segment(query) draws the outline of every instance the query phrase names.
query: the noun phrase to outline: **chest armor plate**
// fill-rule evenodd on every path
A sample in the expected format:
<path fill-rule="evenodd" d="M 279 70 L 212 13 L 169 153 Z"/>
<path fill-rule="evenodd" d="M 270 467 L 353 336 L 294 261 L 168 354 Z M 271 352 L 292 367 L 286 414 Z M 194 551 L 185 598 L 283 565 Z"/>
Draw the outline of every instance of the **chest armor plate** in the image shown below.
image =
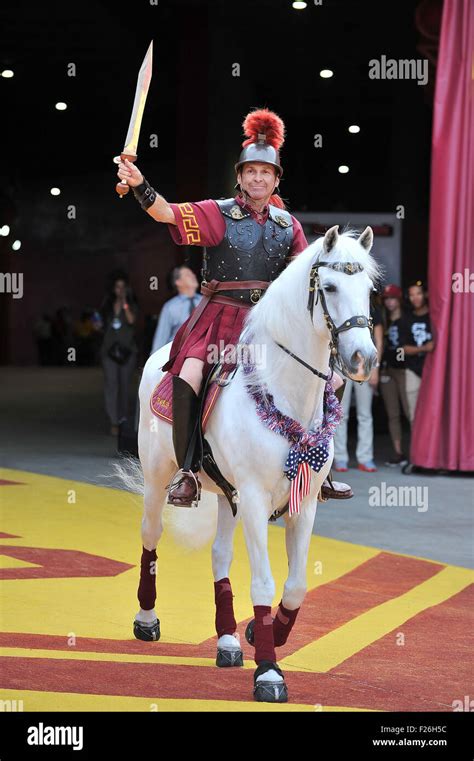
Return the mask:
<path fill-rule="evenodd" d="M 286 265 L 286 258 L 289 254 L 293 238 L 293 223 L 290 215 L 287 211 L 269 205 L 269 213 L 266 223 L 262 225 L 252 218 L 251 214 L 236 203 L 234 198 L 223 201 L 217 201 L 226 224 L 226 231 L 223 239 L 218 246 L 207 248 L 204 255 L 202 278 L 208 281 L 215 279 L 222 282 L 232 281 L 255 280 L 270 282 L 278 277 Z M 246 302 L 250 302 L 249 291 L 228 291 L 221 293 Z"/>

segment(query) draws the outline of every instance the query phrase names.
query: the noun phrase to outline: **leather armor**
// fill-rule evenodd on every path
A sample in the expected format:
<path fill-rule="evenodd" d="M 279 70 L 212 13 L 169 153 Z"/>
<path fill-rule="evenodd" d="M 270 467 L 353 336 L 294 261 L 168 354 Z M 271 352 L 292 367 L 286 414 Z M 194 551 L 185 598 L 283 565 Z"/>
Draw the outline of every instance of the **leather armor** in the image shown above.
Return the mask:
<path fill-rule="evenodd" d="M 264 225 L 259 224 L 246 209 L 240 207 L 232 197 L 231 199 L 216 201 L 225 220 L 226 230 L 224 237 L 219 245 L 205 249 L 203 261 L 202 275 L 205 283 L 214 279 L 223 282 L 229 281 L 229 290 L 219 291 L 221 295 L 228 296 L 247 303 L 256 303 L 261 294 L 244 290 L 232 290 L 231 281 L 248 280 L 273 281 L 285 268 L 293 238 L 293 223 L 290 215 L 286 210 L 270 205 L 267 221 Z"/>

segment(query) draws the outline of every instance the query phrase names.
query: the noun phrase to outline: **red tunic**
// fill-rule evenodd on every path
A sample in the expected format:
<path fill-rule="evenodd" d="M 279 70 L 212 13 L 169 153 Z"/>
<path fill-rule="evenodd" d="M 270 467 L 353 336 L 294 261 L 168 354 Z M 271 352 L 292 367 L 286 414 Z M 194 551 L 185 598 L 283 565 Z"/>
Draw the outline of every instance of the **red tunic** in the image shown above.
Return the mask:
<path fill-rule="evenodd" d="M 243 307 L 236 302 L 236 306 L 214 303 L 211 299 L 178 352 L 182 335 L 189 319 L 179 329 L 172 344 L 169 361 L 162 368 L 178 376 L 186 358 L 193 357 L 205 361 L 204 376 L 214 363 L 214 357 L 209 355 L 209 348 L 216 346 L 219 353 L 223 345 L 237 344 L 248 309 Z M 171 236 L 177 245 L 197 245 L 207 247 L 217 246 L 224 238 L 226 225 L 222 214 L 215 200 L 206 200 L 201 202 L 191 203 L 170 204 L 176 220 L 176 225 L 168 224 Z M 289 256 L 296 256 L 308 246 L 302 227 L 298 220 L 292 216 L 293 228 L 293 238 Z M 257 212 L 237 196 L 235 200 L 242 207 L 246 209 L 259 224 L 264 225 L 268 217 L 268 206 L 261 213 Z"/>

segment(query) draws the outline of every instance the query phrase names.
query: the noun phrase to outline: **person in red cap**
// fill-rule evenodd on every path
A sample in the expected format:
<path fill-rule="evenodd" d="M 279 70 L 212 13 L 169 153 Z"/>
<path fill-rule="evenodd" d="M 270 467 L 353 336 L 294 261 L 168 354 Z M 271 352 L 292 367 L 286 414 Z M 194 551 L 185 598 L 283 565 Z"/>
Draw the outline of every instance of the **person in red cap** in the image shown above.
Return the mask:
<path fill-rule="evenodd" d="M 168 495 L 169 505 L 190 506 L 199 498 L 201 487 L 197 474 L 199 470 L 199 453 L 193 456 L 193 465 L 189 471 L 182 470 L 197 421 L 200 389 L 213 364 L 209 357 L 209 347 L 237 345 L 248 309 L 262 298 L 270 282 L 277 278 L 290 261 L 308 246 L 301 224 L 287 211 L 279 193 L 279 185 L 283 173 L 279 152 L 284 141 L 285 127 L 280 117 L 267 109 L 258 109 L 248 114 L 242 124 L 246 138 L 235 169 L 237 180 L 235 197 L 224 200 L 206 200 L 198 202 L 170 203 L 154 190 L 135 165 L 126 160 L 119 164 L 118 176 L 129 184 L 141 206 L 155 220 L 167 224 L 173 241 L 179 245 L 196 245 L 204 247 L 201 290 L 203 297 L 199 305 L 177 333 L 172 344 L 169 359 L 162 369 L 173 374 L 173 443 L 180 472 L 172 479 Z M 337 496 L 342 499 L 353 494 L 346 484 L 337 484 L 340 488 L 337 493 L 326 483 L 324 497 Z"/>
<path fill-rule="evenodd" d="M 405 363 L 402 339 L 403 325 L 402 296 L 402 290 L 398 285 L 390 284 L 384 288 L 382 295 L 384 307 L 384 325 L 385 329 L 384 348 L 381 365 L 380 384 L 380 389 L 387 413 L 390 436 L 394 452 L 392 457 L 385 464 L 391 466 L 402 465 L 407 462 L 407 458 L 404 454 L 402 444 L 401 408 L 409 421 L 409 412 L 405 384 Z"/>

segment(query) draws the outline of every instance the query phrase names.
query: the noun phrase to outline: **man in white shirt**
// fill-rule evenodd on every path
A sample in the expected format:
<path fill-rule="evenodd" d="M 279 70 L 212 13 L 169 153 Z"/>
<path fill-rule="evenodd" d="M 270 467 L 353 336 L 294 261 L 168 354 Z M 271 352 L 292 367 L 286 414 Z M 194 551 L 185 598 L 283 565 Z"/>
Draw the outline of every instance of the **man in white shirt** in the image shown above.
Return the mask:
<path fill-rule="evenodd" d="M 171 274 L 172 285 L 179 293 L 166 302 L 161 311 L 152 344 L 151 354 L 173 340 L 180 327 L 188 318 L 202 298 L 201 294 L 197 293 L 198 281 L 193 271 L 185 265 L 174 268 Z"/>

